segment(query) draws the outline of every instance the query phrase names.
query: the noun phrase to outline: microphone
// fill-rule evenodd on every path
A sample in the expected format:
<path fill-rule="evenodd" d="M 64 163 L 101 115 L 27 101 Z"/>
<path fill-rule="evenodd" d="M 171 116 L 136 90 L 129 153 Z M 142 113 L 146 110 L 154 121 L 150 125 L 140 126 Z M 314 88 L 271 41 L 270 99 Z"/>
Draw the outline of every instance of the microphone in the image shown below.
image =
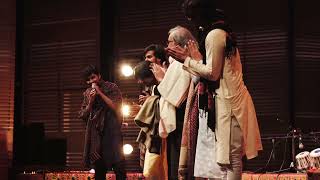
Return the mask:
<path fill-rule="evenodd" d="M 96 83 L 92 83 L 91 86 L 92 90 L 93 89 L 98 85 Z"/>
<path fill-rule="evenodd" d="M 91 86 L 92 90 L 96 92 L 96 89 L 94 88 L 98 85 L 96 83 L 92 83 Z"/>
<path fill-rule="evenodd" d="M 300 134 L 299 138 L 298 142 L 300 142 L 298 144 L 300 145 L 298 145 L 299 149 L 304 149 L 304 146 L 302 142 L 302 136 Z"/>

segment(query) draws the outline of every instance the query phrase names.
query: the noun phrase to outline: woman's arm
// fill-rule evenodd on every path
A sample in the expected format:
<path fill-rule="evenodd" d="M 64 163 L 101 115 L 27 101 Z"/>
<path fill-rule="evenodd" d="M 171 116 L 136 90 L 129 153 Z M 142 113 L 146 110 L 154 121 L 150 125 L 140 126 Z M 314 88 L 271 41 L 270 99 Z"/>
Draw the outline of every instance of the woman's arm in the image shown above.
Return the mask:
<path fill-rule="evenodd" d="M 202 62 L 200 61 L 195 60 L 190 57 L 187 57 L 184 62 L 184 68 L 188 71 L 206 79 L 215 81 L 219 79 L 220 78 L 225 55 L 224 55 L 226 39 L 226 32 L 220 29 L 216 29 L 209 32 L 209 33 L 206 38 L 205 44 L 206 52 L 206 64 L 202 64 Z"/>

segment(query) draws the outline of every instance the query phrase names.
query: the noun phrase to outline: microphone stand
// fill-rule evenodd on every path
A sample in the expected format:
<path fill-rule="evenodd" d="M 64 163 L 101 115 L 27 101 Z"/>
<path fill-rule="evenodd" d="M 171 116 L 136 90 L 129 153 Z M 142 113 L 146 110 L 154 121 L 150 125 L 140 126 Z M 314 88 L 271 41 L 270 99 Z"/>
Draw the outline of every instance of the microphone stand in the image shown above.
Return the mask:
<path fill-rule="evenodd" d="M 290 171 L 296 172 L 296 153 L 295 144 L 295 140 L 297 137 L 301 137 L 301 130 L 299 129 L 293 128 L 295 129 L 292 129 L 289 133 L 291 136 L 291 159 L 292 159 L 290 163 Z"/>

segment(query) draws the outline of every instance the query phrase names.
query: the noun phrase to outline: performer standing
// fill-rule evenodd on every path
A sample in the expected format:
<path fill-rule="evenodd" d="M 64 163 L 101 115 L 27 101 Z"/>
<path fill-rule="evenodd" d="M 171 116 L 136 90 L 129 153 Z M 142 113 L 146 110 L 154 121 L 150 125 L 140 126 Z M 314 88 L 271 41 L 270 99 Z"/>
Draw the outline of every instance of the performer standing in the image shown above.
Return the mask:
<path fill-rule="evenodd" d="M 92 65 L 86 67 L 83 73 L 86 83 L 91 86 L 86 89 L 83 95 L 83 100 L 79 116 L 82 119 L 87 123 L 85 137 L 85 142 L 83 158 L 85 166 L 95 169 L 95 180 L 105 180 L 107 169 L 113 168 L 117 179 L 126 179 L 126 172 L 124 168 L 124 157 L 122 149 L 123 146 L 121 129 L 122 119 L 119 110 L 121 109 L 122 101 L 121 93 L 116 84 L 103 80 L 98 69 Z"/>
<path fill-rule="evenodd" d="M 245 154 L 248 159 L 254 158 L 258 155 L 258 151 L 262 149 L 261 139 L 254 106 L 250 95 L 243 81 L 242 67 L 239 53 L 234 35 L 225 20 L 224 14 L 216 8 L 213 0 L 187 0 L 184 4 L 185 15 L 196 25 L 199 30 L 199 41 L 200 51 L 203 56 L 203 59 L 195 59 L 187 53 L 199 52 L 192 40 L 188 44 L 188 48 L 174 47 L 168 47 L 168 54 L 182 63 L 187 71 L 201 77 L 198 87 L 198 99 L 194 102 L 199 102 L 198 109 L 199 118 L 207 119 L 206 129 L 215 133 L 215 138 L 210 138 L 212 141 L 203 141 L 201 148 L 197 145 L 195 162 L 197 163 L 197 158 L 206 159 L 206 154 L 198 154 L 198 151 L 202 152 L 206 152 L 209 146 L 214 148 L 216 161 L 222 168 L 221 170 L 225 172 L 228 179 L 237 180 L 241 179 L 242 165 L 242 155 Z M 195 163 L 195 175 L 201 175 L 206 168 L 205 164 L 197 168 Z M 207 175 L 199 177 L 208 178 Z M 217 174 L 212 174 L 213 179 Z M 208 169 L 209 174 L 210 176 L 210 169 Z M 215 143 L 214 147 L 211 143 Z"/>
<path fill-rule="evenodd" d="M 193 89 L 193 84 L 197 82 L 197 77 L 191 75 L 191 74 L 184 70 L 182 65 L 171 57 L 169 58 L 170 65 L 165 75 L 163 82 L 160 83 L 159 88 L 160 93 L 169 101 L 174 102 L 172 98 L 179 99 L 175 97 L 179 97 L 180 105 L 176 107 L 176 129 L 168 135 L 167 139 L 168 143 L 168 157 L 169 179 L 174 180 L 179 179 L 178 174 L 179 164 L 186 164 L 181 162 L 185 161 L 186 146 L 185 142 L 181 142 L 182 138 L 182 134 L 185 118 L 185 112 L 187 103 L 187 99 L 188 91 Z M 177 26 L 168 30 L 168 36 L 167 43 L 168 47 L 180 46 L 181 47 L 186 47 L 189 40 L 196 42 L 196 40 L 192 34 L 189 30 L 181 26 Z"/>

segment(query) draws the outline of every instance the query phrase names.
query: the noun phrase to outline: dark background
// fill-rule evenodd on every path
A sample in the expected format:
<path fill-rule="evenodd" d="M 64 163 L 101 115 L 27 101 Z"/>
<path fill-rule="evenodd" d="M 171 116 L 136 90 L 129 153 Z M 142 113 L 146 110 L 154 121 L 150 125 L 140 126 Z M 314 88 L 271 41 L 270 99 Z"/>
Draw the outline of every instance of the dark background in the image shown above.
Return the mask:
<path fill-rule="evenodd" d="M 135 139 L 139 130 L 132 121 L 138 109 L 136 103 L 140 88 L 132 77 L 126 78 L 120 75 L 119 67 L 124 63 L 134 65 L 139 61 L 143 48 L 152 43 L 166 44 L 168 30 L 177 25 L 185 26 L 194 31 L 193 26 L 184 19 L 178 0 L 125 0 L 111 1 L 93 0 L 89 1 L 81 0 L 56 1 L 40 0 L 2 0 L 0 8 L 0 84 L 0 174 L 8 177 L 8 169 L 19 172 L 30 169 L 81 169 L 81 161 L 85 124 L 77 116 L 85 86 L 81 78 L 81 70 L 88 64 L 96 64 L 100 66 L 105 79 L 116 82 L 120 86 L 126 103 L 131 105 L 132 113 L 124 120 L 130 124 L 124 130 L 125 142 L 134 145 L 134 152 L 128 158 L 128 171 L 140 171 L 138 160 L 139 152 Z M 288 167 L 291 160 L 291 139 L 286 137 L 292 128 L 301 129 L 305 150 L 310 151 L 319 146 L 318 136 L 320 115 L 319 96 L 320 46 L 319 1 L 275 0 L 264 1 L 244 0 L 217 1 L 218 7 L 225 10 L 233 29 L 237 33 L 245 80 L 255 104 L 264 146 L 264 150 L 257 159 L 246 162 L 245 169 L 254 171 L 262 167 L 270 171 Z M 270 156 L 273 138 L 275 142 L 275 154 Z M 297 149 L 298 139 L 296 137 L 294 146 L 297 153 L 303 150 Z M 267 166 L 268 156 L 272 157 Z"/>

